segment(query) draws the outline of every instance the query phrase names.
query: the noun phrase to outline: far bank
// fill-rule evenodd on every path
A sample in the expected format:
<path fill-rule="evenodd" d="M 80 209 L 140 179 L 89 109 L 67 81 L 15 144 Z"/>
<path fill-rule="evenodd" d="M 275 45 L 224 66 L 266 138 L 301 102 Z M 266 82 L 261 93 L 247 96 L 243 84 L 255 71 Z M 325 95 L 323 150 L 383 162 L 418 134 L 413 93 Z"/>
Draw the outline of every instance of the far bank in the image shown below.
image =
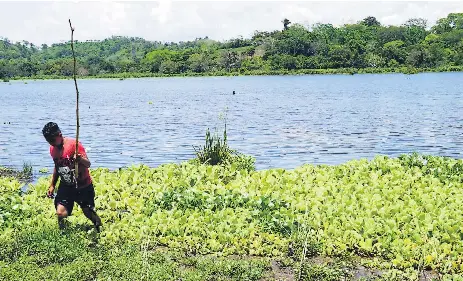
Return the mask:
<path fill-rule="evenodd" d="M 135 78 L 164 77 L 208 77 L 239 76 L 259 76 L 290 75 L 345 75 L 368 74 L 388 74 L 399 73 L 411 75 L 411 74 L 426 73 L 451 72 L 463 72 L 463 66 L 445 66 L 447 67 L 429 68 L 416 68 L 410 67 L 388 68 L 350 68 L 328 69 L 309 69 L 287 70 L 267 70 L 239 71 L 233 72 L 219 71 L 199 73 L 194 72 L 176 73 L 171 73 L 131 72 L 101 74 L 92 76 L 78 76 L 78 79 L 93 79 L 104 78 L 121 79 Z M 4 78 L 2 82 L 8 82 L 11 80 L 39 80 L 62 79 L 72 79 L 72 76 L 52 75 L 36 75 L 38 76 Z"/>

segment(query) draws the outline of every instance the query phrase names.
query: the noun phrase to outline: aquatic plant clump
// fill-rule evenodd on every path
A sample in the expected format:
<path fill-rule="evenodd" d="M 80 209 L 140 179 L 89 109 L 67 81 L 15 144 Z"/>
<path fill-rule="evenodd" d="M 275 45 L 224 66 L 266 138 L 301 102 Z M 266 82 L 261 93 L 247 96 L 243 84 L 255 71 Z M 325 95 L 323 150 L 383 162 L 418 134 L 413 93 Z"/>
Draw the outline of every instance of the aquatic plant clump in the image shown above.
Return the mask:
<path fill-rule="evenodd" d="M 235 164 L 237 169 L 245 169 L 249 171 L 255 171 L 255 159 L 251 156 L 240 153 L 235 150 L 230 148 L 227 141 L 227 127 L 225 122 L 223 137 L 224 138 L 220 138 L 217 132 L 212 133 L 207 128 L 205 139 L 205 145 L 203 146 L 193 147 L 195 151 L 196 157 L 190 163 L 213 165 L 226 165 Z"/>

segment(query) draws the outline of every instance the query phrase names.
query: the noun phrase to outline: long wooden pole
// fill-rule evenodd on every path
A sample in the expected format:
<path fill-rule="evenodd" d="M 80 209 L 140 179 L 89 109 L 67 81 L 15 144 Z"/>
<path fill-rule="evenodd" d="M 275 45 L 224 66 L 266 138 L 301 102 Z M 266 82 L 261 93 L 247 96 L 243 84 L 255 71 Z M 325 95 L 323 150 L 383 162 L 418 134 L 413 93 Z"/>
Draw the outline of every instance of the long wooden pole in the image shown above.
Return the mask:
<path fill-rule="evenodd" d="M 76 135 L 75 154 L 76 158 L 78 154 L 79 134 L 79 126 L 80 128 L 79 121 L 79 94 L 76 77 L 76 60 L 74 48 L 73 39 L 74 28 L 72 26 L 71 21 L 69 18 L 69 23 L 71 31 L 71 47 L 73 55 L 74 67 L 73 75 L 76 91 Z M 76 187 L 77 189 L 78 169 L 78 161 L 75 161 L 75 169 Z"/>

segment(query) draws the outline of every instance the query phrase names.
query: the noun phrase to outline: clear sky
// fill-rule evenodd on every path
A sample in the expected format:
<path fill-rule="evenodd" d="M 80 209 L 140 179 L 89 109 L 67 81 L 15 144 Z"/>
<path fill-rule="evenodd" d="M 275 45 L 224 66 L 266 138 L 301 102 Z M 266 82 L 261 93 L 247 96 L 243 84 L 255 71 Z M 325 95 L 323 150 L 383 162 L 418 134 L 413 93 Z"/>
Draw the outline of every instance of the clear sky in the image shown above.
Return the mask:
<path fill-rule="evenodd" d="M 410 18 L 426 18 L 430 24 L 452 12 L 463 12 L 463 1 L 432 1 L 428 2 L 410 1 L 246 1 L 178 1 L 170 0 L 148 1 L 0 1 L 0 37 L 7 38 L 12 41 L 26 40 L 37 45 L 64 42 L 70 39 L 68 21 L 70 17 L 75 29 L 75 39 L 83 41 L 89 39 L 101 40 L 114 35 L 141 37 L 153 41 L 184 41 L 207 36 L 216 40 L 224 40 L 239 36 L 250 37 L 255 30 L 268 31 L 282 28 L 282 19 L 287 18 L 294 23 L 309 25 L 319 22 L 337 25 L 356 22 L 368 16 L 375 16 L 383 25 L 400 25 Z"/>

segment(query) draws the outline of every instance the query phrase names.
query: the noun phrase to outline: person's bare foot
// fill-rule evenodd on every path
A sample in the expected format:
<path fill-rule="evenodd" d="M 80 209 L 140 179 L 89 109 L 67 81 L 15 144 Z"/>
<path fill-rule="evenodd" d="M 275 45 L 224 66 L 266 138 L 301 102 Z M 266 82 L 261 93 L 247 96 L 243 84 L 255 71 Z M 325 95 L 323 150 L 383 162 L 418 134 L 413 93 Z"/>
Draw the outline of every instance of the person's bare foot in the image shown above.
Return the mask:
<path fill-rule="evenodd" d="M 97 233 L 100 233 L 101 229 L 100 229 L 102 225 L 101 222 L 98 222 L 94 224 L 95 229 Z"/>

